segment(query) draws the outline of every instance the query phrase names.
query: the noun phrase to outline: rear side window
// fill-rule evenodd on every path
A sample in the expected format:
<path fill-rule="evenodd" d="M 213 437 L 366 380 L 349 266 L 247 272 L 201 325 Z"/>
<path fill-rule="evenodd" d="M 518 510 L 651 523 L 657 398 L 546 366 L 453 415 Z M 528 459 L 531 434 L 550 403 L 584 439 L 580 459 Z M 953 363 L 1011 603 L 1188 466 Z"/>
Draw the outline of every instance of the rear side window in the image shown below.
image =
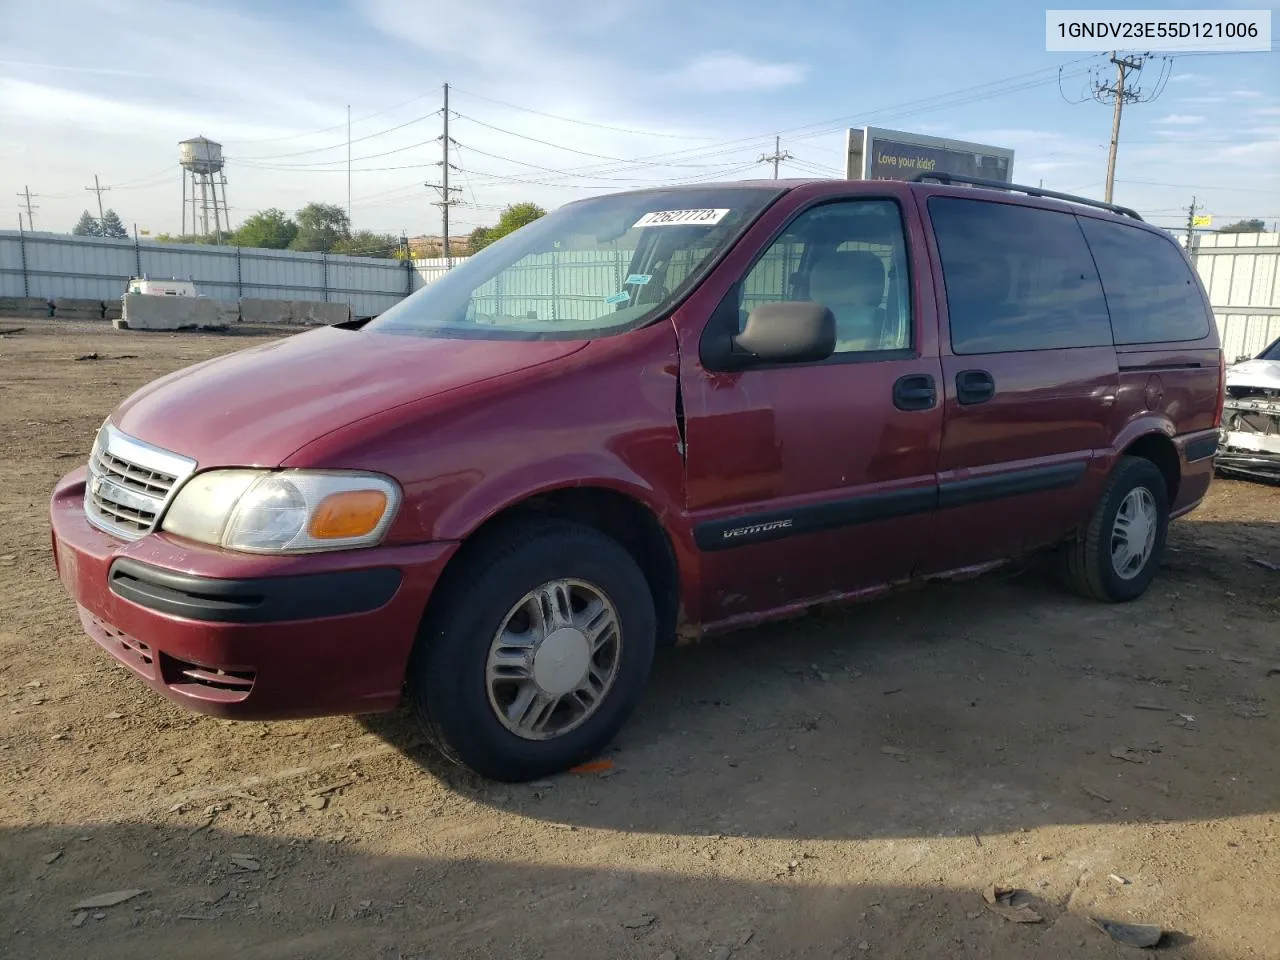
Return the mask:
<path fill-rule="evenodd" d="M 1010 204 L 946 197 L 931 197 L 927 203 L 940 255 L 946 291 L 952 348 L 954 354 L 976 354 L 1111 345 L 1112 334 L 1101 283 L 1080 227 L 1073 215 Z"/>
<path fill-rule="evenodd" d="M 1080 222 L 1100 273 L 1117 345 L 1199 340 L 1209 332 L 1209 317 L 1194 275 L 1171 239 L 1134 226 L 1080 216 Z"/>

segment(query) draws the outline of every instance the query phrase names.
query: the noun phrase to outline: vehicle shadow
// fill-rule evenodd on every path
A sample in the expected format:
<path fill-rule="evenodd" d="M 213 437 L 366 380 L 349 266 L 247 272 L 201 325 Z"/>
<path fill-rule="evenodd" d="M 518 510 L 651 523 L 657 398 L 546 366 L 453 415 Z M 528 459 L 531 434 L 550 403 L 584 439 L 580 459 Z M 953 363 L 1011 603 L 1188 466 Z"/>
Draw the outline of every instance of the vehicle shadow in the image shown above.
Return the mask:
<path fill-rule="evenodd" d="M 1037 888 L 1029 905 L 1043 917 L 1039 923 L 1013 923 L 984 908 L 981 888 L 1009 867 L 995 859 L 971 885 L 958 889 L 909 881 L 905 875 L 870 885 L 839 881 L 845 865 L 815 856 L 781 878 L 734 859 L 732 842 L 707 842 L 700 853 L 720 852 L 719 860 L 680 850 L 697 863 L 658 870 L 629 868 L 586 837 L 557 836 L 554 848 L 521 849 L 518 859 L 491 861 L 439 854 L 428 837 L 398 844 L 412 853 L 390 856 L 348 844 L 214 829 L 196 832 L 140 822 L 0 829 L 0 906 L 7 955 L 39 960 L 76 956 L 128 960 L 140 957 L 226 958 L 362 958 L 565 958 L 731 957 L 746 960 L 810 957 L 943 958 L 972 955 L 1009 960 L 1048 955 L 1062 960 L 1115 955 L 1118 948 L 1088 922 L 1089 914 L 1120 920 L 1126 911 L 1104 877 L 1084 881 L 1074 869 L 1044 870 L 1051 881 Z M 1165 935 L 1166 955 L 1213 960 L 1241 955 L 1172 929 Z M 138 893 L 118 905 L 75 909 L 79 901 L 121 889 Z"/>
<path fill-rule="evenodd" d="M 1133 604 L 1109 605 L 1076 598 L 1060 588 L 1044 562 L 1020 573 L 955 584 L 934 584 L 877 602 L 742 632 L 660 654 L 641 707 L 604 758 L 614 766 L 602 773 L 559 776 L 547 790 L 525 785 L 502 790 L 435 757 L 405 713 L 365 719 L 366 726 L 453 789 L 486 804 L 507 797 L 528 816 L 576 826 L 683 835 L 827 838 L 989 835 L 1058 824 L 1184 821 L 1273 812 L 1280 808 L 1274 713 L 1280 688 L 1280 648 L 1277 574 L 1249 561 L 1257 555 L 1280 559 L 1280 524 L 1184 523 L 1175 524 L 1166 565 L 1147 595 Z"/>

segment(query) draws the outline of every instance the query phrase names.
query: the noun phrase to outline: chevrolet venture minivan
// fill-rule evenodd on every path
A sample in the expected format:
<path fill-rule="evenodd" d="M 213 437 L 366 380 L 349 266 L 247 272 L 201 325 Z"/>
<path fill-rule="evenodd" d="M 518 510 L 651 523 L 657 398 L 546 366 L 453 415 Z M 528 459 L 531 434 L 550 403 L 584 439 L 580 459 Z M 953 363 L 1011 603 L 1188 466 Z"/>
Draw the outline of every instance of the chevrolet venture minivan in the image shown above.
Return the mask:
<path fill-rule="evenodd" d="M 573 202 L 501 240 L 376 318 L 303 333 L 189 367 L 141 388 L 102 423 L 87 464 L 59 482 L 50 504 L 56 564 L 90 637 L 159 692 L 196 711 L 243 719 L 389 711 L 405 696 L 444 753 L 490 778 L 517 781 L 562 771 L 603 749 L 641 696 L 656 646 L 797 614 L 817 605 L 870 597 L 908 580 L 973 575 L 1023 553 L 1056 547 L 1069 584 L 1087 596 L 1116 603 L 1140 597 L 1160 565 L 1169 520 L 1197 507 L 1210 484 L 1223 405 L 1223 358 L 1206 295 L 1181 247 L 1130 210 L 1029 188 L 938 175 L 919 181 L 745 182 L 636 191 Z"/>

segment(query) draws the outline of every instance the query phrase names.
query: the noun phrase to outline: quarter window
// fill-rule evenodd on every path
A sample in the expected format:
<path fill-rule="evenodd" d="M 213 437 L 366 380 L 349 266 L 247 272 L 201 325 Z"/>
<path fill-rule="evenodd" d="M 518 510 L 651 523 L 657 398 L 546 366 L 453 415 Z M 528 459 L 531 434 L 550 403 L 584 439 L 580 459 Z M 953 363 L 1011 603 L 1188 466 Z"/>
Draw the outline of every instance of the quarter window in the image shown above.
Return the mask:
<path fill-rule="evenodd" d="M 1081 216 L 1080 222 L 1100 273 L 1117 345 L 1201 340 L 1209 331 L 1209 315 L 1194 275 L 1171 238 L 1138 227 Z"/>

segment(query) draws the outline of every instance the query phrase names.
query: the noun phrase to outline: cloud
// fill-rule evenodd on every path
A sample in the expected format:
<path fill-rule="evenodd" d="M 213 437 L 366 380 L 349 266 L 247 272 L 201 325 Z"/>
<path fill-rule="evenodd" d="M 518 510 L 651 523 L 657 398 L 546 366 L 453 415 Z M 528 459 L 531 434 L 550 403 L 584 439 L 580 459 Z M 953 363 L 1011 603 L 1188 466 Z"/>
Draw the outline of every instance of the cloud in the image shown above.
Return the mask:
<path fill-rule="evenodd" d="M 0 59 L 0 67 L 19 67 L 21 72 L 61 71 L 65 72 L 95 74 L 110 76 L 156 79 L 159 75 L 154 73 L 102 67 L 68 64 L 57 64 L 20 60 Z"/>
<path fill-rule="evenodd" d="M 772 90 L 801 83 L 805 79 L 806 69 L 800 65 L 788 63 L 761 61 L 741 54 L 729 52 L 716 52 L 701 55 L 668 76 L 669 82 L 710 93 L 757 91 Z"/>
<path fill-rule="evenodd" d="M 1178 102 L 1188 104 L 1214 104 L 1224 102 L 1225 98 L 1218 96 L 1194 96 L 1181 98 Z"/>
<path fill-rule="evenodd" d="M 146 125 L 148 129 L 167 128 L 171 134 L 183 129 L 200 130 L 212 118 L 185 111 L 167 109 L 151 104 L 117 98 L 106 98 L 74 90 L 8 78 L 0 78 L 0 100 L 5 115 L 50 126 L 70 126 L 116 132 L 134 125 Z"/>
<path fill-rule="evenodd" d="M 1155 121 L 1160 124 L 1185 126 L 1190 125 L 1197 125 L 1204 122 L 1205 117 L 1197 115 L 1177 114 L 1169 114 Z"/>
<path fill-rule="evenodd" d="M 1249 141 L 1229 146 L 1212 152 L 1204 158 L 1206 163 L 1223 165 L 1240 164 L 1251 166 L 1261 163 L 1271 167 L 1280 164 L 1280 139 Z"/>
<path fill-rule="evenodd" d="M 1232 97 L 1247 99 L 1258 98 L 1265 96 L 1261 91 L 1250 89 L 1237 89 L 1229 92 Z"/>

